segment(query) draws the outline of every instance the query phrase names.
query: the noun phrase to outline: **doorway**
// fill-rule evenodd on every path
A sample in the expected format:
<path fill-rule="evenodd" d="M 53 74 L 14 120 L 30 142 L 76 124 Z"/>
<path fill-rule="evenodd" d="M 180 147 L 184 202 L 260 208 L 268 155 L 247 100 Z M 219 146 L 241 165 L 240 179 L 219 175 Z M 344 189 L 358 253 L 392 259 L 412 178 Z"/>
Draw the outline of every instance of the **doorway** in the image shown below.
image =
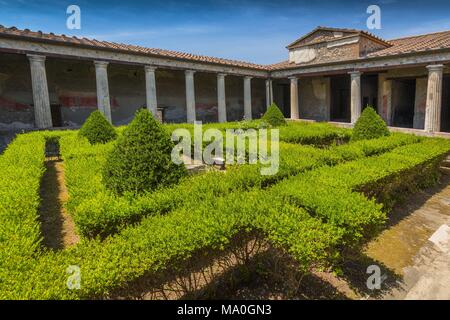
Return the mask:
<path fill-rule="evenodd" d="M 53 127 L 63 127 L 62 122 L 61 105 L 57 104 L 53 104 L 49 107 L 51 107 L 51 113 L 52 123 Z"/>
<path fill-rule="evenodd" d="M 392 83 L 392 124 L 396 127 L 413 128 L 414 120 L 415 95 L 416 93 L 416 79 L 395 79 Z"/>
<path fill-rule="evenodd" d="M 444 75 L 443 79 L 442 96 L 441 117 L 441 127 L 440 131 L 443 132 L 450 132 L 450 75 Z"/>
<path fill-rule="evenodd" d="M 332 76 L 330 79 L 331 98 L 330 105 L 330 120 L 338 122 L 350 122 L 351 117 L 350 106 L 350 76 L 343 75 L 341 76 Z"/>

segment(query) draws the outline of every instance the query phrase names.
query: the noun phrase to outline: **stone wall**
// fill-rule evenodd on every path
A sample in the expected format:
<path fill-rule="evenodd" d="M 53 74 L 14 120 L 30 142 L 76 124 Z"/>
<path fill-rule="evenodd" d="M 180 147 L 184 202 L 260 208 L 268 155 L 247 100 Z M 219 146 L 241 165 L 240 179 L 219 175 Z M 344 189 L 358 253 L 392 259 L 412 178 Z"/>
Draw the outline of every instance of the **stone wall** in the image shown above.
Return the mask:
<path fill-rule="evenodd" d="M 323 77 L 316 77 L 312 78 L 301 78 L 299 81 L 299 100 L 300 118 L 321 121 L 328 121 L 330 118 L 330 79 Z"/>
<path fill-rule="evenodd" d="M 4 54 L 0 54 L 0 129 L 9 130 L 31 128 L 34 124 L 33 102 L 31 84 L 31 77 L 28 59 L 24 55 Z"/>
<path fill-rule="evenodd" d="M 81 126 L 92 111 L 97 110 L 97 95 L 96 90 L 95 67 L 92 61 L 58 59 L 49 57 L 45 61 L 48 84 L 50 103 L 54 109 L 60 110 L 61 126 Z M 30 69 L 29 62 L 25 55 L 0 53 L 0 129 L 8 130 L 13 129 L 25 129 L 34 127 L 34 116 Z M 114 125 L 121 125 L 129 123 L 138 109 L 146 106 L 145 80 L 144 67 L 140 66 L 120 64 L 108 64 L 108 77 L 111 105 L 112 120 Z M 183 70 L 156 69 L 156 87 L 158 107 L 164 109 L 164 121 L 169 122 L 186 122 L 185 74 Z M 195 95 L 197 120 L 204 122 L 218 122 L 217 97 L 217 74 L 198 72 L 194 74 L 195 82 Z M 244 113 L 243 77 L 230 75 L 225 77 L 227 117 L 228 121 L 242 120 Z M 252 78 L 252 112 L 254 118 L 259 118 L 265 110 L 265 86 L 264 79 Z"/>

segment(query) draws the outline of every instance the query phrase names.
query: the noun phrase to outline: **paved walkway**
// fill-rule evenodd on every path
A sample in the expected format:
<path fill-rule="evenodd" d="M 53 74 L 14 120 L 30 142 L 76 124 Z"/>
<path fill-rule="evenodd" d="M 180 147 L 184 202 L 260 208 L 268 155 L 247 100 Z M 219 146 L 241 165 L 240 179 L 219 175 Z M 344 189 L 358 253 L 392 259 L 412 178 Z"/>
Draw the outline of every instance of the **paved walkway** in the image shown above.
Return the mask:
<path fill-rule="evenodd" d="M 384 295 L 383 299 L 450 299 L 450 175 L 444 176 L 438 186 L 416 194 L 405 202 L 403 206 L 396 208 L 392 214 L 390 226 L 368 245 L 366 252 L 368 256 L 382 263 L 401 277 L 396 288 Z"/>

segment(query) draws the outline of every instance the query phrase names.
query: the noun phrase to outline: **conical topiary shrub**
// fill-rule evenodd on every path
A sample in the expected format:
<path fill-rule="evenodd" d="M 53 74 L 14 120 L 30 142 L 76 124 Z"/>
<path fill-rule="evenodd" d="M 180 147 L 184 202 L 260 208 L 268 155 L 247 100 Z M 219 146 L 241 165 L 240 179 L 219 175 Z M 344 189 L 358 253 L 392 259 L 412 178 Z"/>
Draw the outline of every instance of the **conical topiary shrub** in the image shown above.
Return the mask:
<path fill-rule="evenodd" d="M 372 139 L 390 135 L 390 133 L 385 122 L 376 112 L 373 108 L 368 106 L 363 111 L 360 117 L 355 124 L 352 136 L 351 141 L 355 141 L 367 139 Z"/>
<path fill-rule="evenodd" d="M 269 107 L 265 113 L 262 118 L 262 120 L 266 122 L 272 126 L 277 126 L 286 125 L 286 121 L 283 114 L 275 103 L 272 103 Z"/>
<path fill-rule="evenodd" d="M 136 113 L 135 118 L 127 127 L 119 138 L 115 147 L 108 155 L 103 171 L 103 182 L 107 188 L 120 195 L 126 192 L 139 193 L 150 191 L 162 186 L 167 186 L 178 182 L 187 172 L 184 164 L 177 165 L 171 161 L 171 153 L 174 146 L 169 135 L 157 120 L 156 121 L 147 109 L 142 109 Z"/>
<path fill-rule="evenodd" d="M 117 134 L 114 128 L 107 120 L 100 111 L 96 110 L 97 111 L 92 112 L 85 122 L 82 127 L 79 131 L 79 135 L 87 138 L 91 144 L 104 143 L 116 139 Z"/>

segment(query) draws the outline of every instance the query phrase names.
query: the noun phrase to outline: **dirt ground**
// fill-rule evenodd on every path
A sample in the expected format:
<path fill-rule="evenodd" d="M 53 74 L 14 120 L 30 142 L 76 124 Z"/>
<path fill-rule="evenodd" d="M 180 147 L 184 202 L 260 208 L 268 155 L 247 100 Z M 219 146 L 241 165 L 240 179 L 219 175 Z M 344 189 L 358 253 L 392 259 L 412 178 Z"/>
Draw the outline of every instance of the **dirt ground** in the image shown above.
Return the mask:
<path fill-rule="evenodd" d="M 40 194 L 41 198 L 40 212 L 41 230 L 43 237 L 43 244 L 49 248 L 58 250 L 66 248 L 75 244 L 80 240 L 75 230 L 75 226 L 71 216 L 66 211 L 64 204 L 67 202 L 68 194 L 64 178 L 64 165 L 62 161 L 56 158 L 46 158 L 46 170 L 41 182 Z"/>

